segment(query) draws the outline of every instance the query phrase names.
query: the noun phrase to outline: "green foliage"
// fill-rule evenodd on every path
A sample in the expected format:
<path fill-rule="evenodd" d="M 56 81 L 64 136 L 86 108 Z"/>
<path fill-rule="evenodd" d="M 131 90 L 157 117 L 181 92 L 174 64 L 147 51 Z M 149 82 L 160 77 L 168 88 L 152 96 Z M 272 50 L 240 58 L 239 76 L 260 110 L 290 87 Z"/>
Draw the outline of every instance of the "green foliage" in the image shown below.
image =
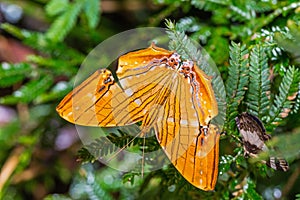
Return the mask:
<path fill-rule="evenodd" d="M 269 101 L 269 95 L 271 87 L 269 77 L 270 76 L 269 71 L 268 62 L 268 58 L 265 52 L 265 48 L 261 45 L 255 45 L 252 50 L 250 55 L 249 78 L 250 81 L 249 86 L 249 90 L 247 94 L 246 102 L 249 112 L 254 115 L 260 118 L 266 115 L 270 108 Z"/>
<path fill-rule="evenodd" d="M 299 159 L 300 155 L 299 149 L 300 147 L 300 131 L 298 131 L 294 133 L 286 133 L 275 137 L 270 141 L 268 145 L 271 146 L 276 146 L 276 149 L 272 149 L 269 153 L 268 151 L 268 155 L 274 156 L 278 155 L 278 153 L 285 156 L 289 161 L 292 161 L 296 159 Z"/>
<path fill-rule="evenodd" d="M 274 38 L 278 45 L 290 53 L 293 57 L 297 63 L 300 63 L 300 56 L 299 52 L 300 46 L 300 36 L 299 31 L 300 33 L 300 27 L 293 21 L 289 20 L 287 25 L 288 31 L 278 31 L 274 33 Z"/>
<path fill-rule="evenodd" d="M 15 158 L 16 163 L 4 184 L 0 189 L 0 198 L 9 199 L 40 199 L 48 194 L 47 199 L 261 199 L 274 198 L 273 193 L 279 188 L 282 192 L 282 199 L 300 198 L 297 183 L 293 185 L 291 180 L 295 171 L 299 169 L 299 127 L 300 121 L 299 110 L 300 104 L 299 41 L 299 9 L 300 3 L 296 1 L 245 1 L 227 0 L 189 1 L 153 0 L 157 7 L 142 8 L 132 6 L 128 13 L 125 1 L 121 3 L 117 1 L 113 11 L 108 9 L 107 4 L 102 4 L 105 14 L 101 16 L 101 27 L 99 27 L 101 0 L 68 0 L 32 1 L 19 1 L 27 20 L 31 17 L 48 28 L 41 28 L 41 32 L 19 24 L 2 23 L 0 27 L 4 37 L 12 36 L 38 53 L 29 56 L 21 63 L 10 63 L 2 62 L 0 66 L 0 104 L 14 111 L 11 121 L 0 125 L 0 163 L 2 171 L 11 158 Z M 204 192 L 190 185 L 171 164 L 159 170 L 142 175 L 140 170 L 123 173 L 104 166 L 95 161 L 102 156 L 115 153 L 118 149 L 127 145 L 135 152 L 154 151 L 160 148 L 155 137 L 135 139 L 125 131 L 109 133 L 103 138 L 99 138 L 82 148 L 76 144 L 63 151 L 56 149 L 56 137 L 61 135 L 67 124 L 55 114 L 55 106 L 72 88 L 74 78 L 78 68 L 89 51 L 103 39 L 124 29 L 128 29 L 134 26 L 162 25 L 167 17 L 176 23 L 167 20 L 167 33 L 170 40 L 169 48 L 178 52 L 183 58 L 192 60 L 212 78 L 213 87 L 219 106 L 220 119 L 226 119 L 223 131 L 227 133 L 220 141 L 220 158 L 218 182 L 214 192 Z M 267 145 L 273 147 L 266 155 L 261 155 L 256 159 L 245 159 L 234 120 L 237 114 L 245 110 L 261 118 L 269 134 L 277 134 Z M 292 171 L 285 173 L 275 172 L 259 161 L 270 155 L 286 157 Z M 84 165 L 78 169 L 74 165 L 74 149 L 82 163 L 94 163 Z M 212 62 L 206 56 L 204 48 L 217 65 L 221 76 L 211 68 Z M 27 177 L 27 173 L 35 175 L 17 183 L 17 177 Z M 35 196 L 45 190 L 47 194 Z M 60 189 L 61 184 L 69 188 Z M 198 48 L 197 41 L 203 48 Z M 151 166 L 153 162 L 145 161 Z M 105 144 L 102 139 L 110 142 Z"/>
<path fill-rule="evenodd" d="M 78 159 L 82 162 L 93 162 L 98 159 L 107 156 L 107 155 L 114 156 L 117 154 L 120 149 L 126 147 L 126 150 L 129 150 L 131 147 L 131 151 L 138 153 L 139 151 L 144 153 L 151 152 L 158 150 L 159 145 L 155 137 L 147 137 L 147 139 L 141 138 L 137 138 L 126 133 L 119 129 L 118 128 L 117 133 L 108 133 L 106 136 L 100 137 L 96 139 L 87 145 L 83 148 L 79 150 L 78 155 Z M 147 163 L 154 164 L 151 161 L 145 161 L 146 165 Z"/>
<path fill-rule="evenodd" d="M 63 40 L 67 34 L 75 25 L 76 21 L 79 16 L 80 12 L 83 10 L 87 18 L 89 27 L 91 28 L 95 28 L 99 20 L 99 14 L 100 6 L 99 1 L 95 0 L 77 0 L 73 2 L 53 0 L 49 2 L 46 8 L 47 13 L 51 16 L 56 16 L 56 19 L 48 30 L 46 34 L 47 38 L 54 42 L 59 42 Z"/>
<path fill-rule="evenodd" d="M 279 94 L 275 95 L 274 102 L 270 109 L 269 116 L 270 114 L 270 119 L 267 121 L 270 126 L 275 124 L 275 125 L 282 120 L 282 115 L 284 115 L 284 113 L 289 113 L 291 108 L 293 107 L 292 105 L 294 102 L 290 100 L 289 99 L 290 96 L 294 96 L 298 92 L 298 88 L 300 79 L 300 75 L 299 70 L 294 67 L 289 67 L 284 77 L 283 78 L 281 83 L 279 87 Z"/>
<path fill-rule="evenodd" d="M 19 89 L 17 90 L 11 95 L 0 98 L 0 103 L 5 104 L 15 104 L 19 102 L 22 103 L 30 103 L 40 95 L 49 89 L 53 83 L 53 78 L 50 76 L 43 75 L 43 76 L 33 79 L 29 82 L 25 84 Z"/>
<path fill-rule="evenodd" d="M 84 57 L 79 51 L 69 47 L 66 44 L 62 43 L 54 43 L 50 40 L 45 37 L 45 34 L 30 31 L 22 29 L 19 28 L 10 24 L 1 24 L 0 27 L 7 32 L 11 34 L 21 40 L 27 45 L 40 52 L 50 56 L 54 59 L 56 60 L 58 59 L 67 61 L 73 65 L 79 65 L 83 61 Z M 57 63 L 57 68 L 61 67 L 60 64 L 62 63 Z M 65 65 L 69 67 L 69 64 Z"/>
<path fill-rule="evenodd" d="M 32 67 L 27 63 L 19 63 L 15 64 L 1 63 L 0 68 L 0 87 L 8 87 L 13 85 L 23 80 L 29 75 L 32 70 Z"/>
<path fill-rule="evenodd" d="M 238 107 L 243 99 L 246 91 L 249 80 L 249 76 L 248 75 L 249 71 L 248 64 L 249 62 L 247 57 L 249 56 L 248 50 L 247 50 L 245 45 L 235 44 L 237 43 L 232 42 L 232 46 L 230 48 L 230 67 L 228 71 L 228 77 L 226 82 L 227 104 L 227 109 L 226 113 L 227 119 L 227 124 L 232 128 L 235 122 L 234 120 L 238 113 Z"/>
<path fill-rule="evenodd" d="M 62 200 L 69 199 L 115 199 L 115 196 L 118 195 L 120 199 L 132 199 L 136 198 L 137 194 L 137 186 L 141 183 L 141 179 L 132 185 L 130 184 L 122 183 L 121 175 L 120 172 L 111 168 L 108 168 L 100 170 L 96 170 L 97 165 L 86 164 L 81 167 L 78 173 L 74 176 L 72 186 L 69 193 L 70 197 L 66 195 L 61 195 L 55 194 L 47 196 L 46 200 L 47 199 L 64 199 Z"/>

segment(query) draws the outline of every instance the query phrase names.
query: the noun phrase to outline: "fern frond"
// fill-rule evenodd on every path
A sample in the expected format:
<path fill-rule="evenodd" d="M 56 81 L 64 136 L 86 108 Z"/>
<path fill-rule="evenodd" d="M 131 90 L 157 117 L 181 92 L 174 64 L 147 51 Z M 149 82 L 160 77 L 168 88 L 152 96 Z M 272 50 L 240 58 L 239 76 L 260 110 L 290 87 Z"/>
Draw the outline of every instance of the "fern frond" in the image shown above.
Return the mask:
<path fill-rule="evenodd" d="M 56 58 L 68 60 L 70 62 L 74 64 L 81 64 L 85 56 L 81 53 L 78 51 L 67 46 L 63 43 L 54 43 L 50 40 L 46 38 L 44 34 L 38 32 L 34 32 L 22 29 L 10 24 L 1 24 L 1 28 L 7 32 L 11 34 L 21 40 L 27 45 L 32 48 L 39 51 L 52 56 L 52 58 Z"/>
<path fill-rule="evenodd" d="M 96 157 L 91 153 L 90 152 L 87 148 L 84 147 L 82 148 L 79 150 L 78 149 L 77 156 L 77 161 L 81 162 L 82 164 L 87 163 L 92 163 L 96 161 L 97 159 L 98 158 L 94 158 Z"/>
<path fill-rule="evenodd" d="M 218 9 L 216 8 L 221 8 L 229 4 L 229 0 L 192 0 L 191 3 L 192 5 L 201 10 L 212 11 Z"/>
<path fill-rule="evenodd" d="M 289 67 L 287 70 L 286 74 L 285 74 L 279 87 L 279 94 L 275 95 L 274 102 L 269 111 L 270 119 L 267 120 L 268 126 L 266 127 L 270 127 L 270 130 L 274 129 L 282 120 L 291 110 L 293 103 L 293 101 L 289 100 L 290 95 L 291 96 L 295 96 L 295 95 L 298 91 L 300 76 L 299 70 L 294 67 Z"/>
<path fill-rule="evenodd" d="M 300 107 L 300 83 L 299 81 L 298 87 L 298 91 L 295 96 L 293 105 L 291 114 L 297 113 L 299 111 Z"/>
<path fill-rule="evenodd" d="M 35 55 L 31 55 L 27 57 L 28 62 L 32 62 L 40 66 L 42 66 L 48 69 L 52 70 L 53 74 L 56 75 L 62 75 L 73 76 L 78 71 L 77 64 L 78 66 L 78 61 L 76 60 L 65 60 L 46 58 L 41 56 Z M 63 68 L 61 67 L 64 66 Z"/>
<path fill-rule="evenodd" d="M 57 18 L 56 19 L 48 30 L 46 34 L 46 37 L 50 39 L 50 40 L 54 42 L 58 42 L 62 41 L 67 34 L 74 26 L 77 18 L 84 4 L 84 1 L 76 0 L 78 1 L 74 1 L 71 5 L 70 3 L 63 14 L 62 14 Z"/>
<path fill-rule="evenodd" d="M 6 63 L 1 63 L 0 66 L 0 88 L 3 87 L 7 87 L 11 86 L 16 83 L 26 78 L 31 71 L 32 71 L 32 67 L 28 64 L 26 63 L 10 64 Z"/>
<path fill-rule="evenodd" d="M 54 16 L 59 14 L 67 9 L 69 5 L 69 0 L 52 0 L 46 5 L 45 9 L 46 13 L 50 16 Z"/>
<path fill-rule="evenodd" d="M 130 147 L 138 144 L 139 143 L 138 139 L 133 140 L 130 144 L 130 142 L 133 138 L 134 137 L 130 135 L 123 132 L 119 130 L 119 135 L 118 135 L 114 133 L 109 133 L 108 136 L 104 136 L 96 139 L 91 143 L 85 146 L 85 147 L 96 159 L 101 158 L 104 156 L 106 156 L 115 152 L 120 148 L 124 147 L 125 146 Z"/>
<path fill-rule="evenodd" d="M 34 79 L 22 86 L 21 88 L 17 90 L 11 95 L 0 98 L 0 103 L 5 104 L 15 104 L 19 102 L 25 103 L 29 103 L 33 100 L 38 96 L 50 88 L 53 83 L 53 78 L 50 76 L 44 75 L 46 76 L 41 76 L 40 78 Z"/>
<path fill-rule="evenodd" d="M 73 81 L 67 82 L 61 81 L 59 82 L 51 88 L 51 91 L 47 93 L 42 93 L 41 95 L 37 96 L 37 98 L 33 100 L 34 105 L 35 104 L 39 104 L 48 102 L 52 101 L 56 99 L 62 99 L 66 94 L 72 90 L 73 86 Z"/>
<path fill-rule="evenodd" d="M 91 28 L 95 28 L 97 25 L 100 19 L 100 2 L 102 1 L 96 0 L 87 0 L 84 5 L 83 10 L 87 18 L 89 27 Z"/>
<path fill-rule="evenodd" d="M 246 98 L 246 104 L 248 107 L 248 111 L 252 114 L 261 118 L 266 115 L 270 108 L 270 101 L 268 95 L 270 93 L 270 89 L 271 85 L 270 84 L 269 75 L 268 58 L 265 52 L 265 49 L 260 45 L 255 45 L 250 54 L 250 60 L 249 73 L 250 79 L 249 86 Z"/>
<path fill-rule="evenodd" d="M 230 47 L 230 66 L 228 72 L 228 77 L 226 82 L 227 104 L 227 110 L 226 114 L 229 127 L 234 126 L 235 122 L 233 121 L 238 113 L 238 107 L 244 98 L 246 90 L 248 85 L 249 79 L 248 71 L 249 71 L 248 51 L 245 45 L 236 44 L 233 41 Z"/>

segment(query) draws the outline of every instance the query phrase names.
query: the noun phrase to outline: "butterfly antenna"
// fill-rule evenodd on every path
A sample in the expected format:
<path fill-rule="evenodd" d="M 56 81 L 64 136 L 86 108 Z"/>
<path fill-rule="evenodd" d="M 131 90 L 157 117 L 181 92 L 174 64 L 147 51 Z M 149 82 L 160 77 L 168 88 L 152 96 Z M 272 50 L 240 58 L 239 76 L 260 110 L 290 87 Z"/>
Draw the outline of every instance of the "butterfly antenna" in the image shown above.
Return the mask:
<path fill-rule="evenodd" d="M 136 135 L 125 145 L 112 155 L 107 161 L 108 162 L 109 162 L 113 159 L 121 152 L 131 144 L 136 138 L 142 134 L 142 131 Z"/>

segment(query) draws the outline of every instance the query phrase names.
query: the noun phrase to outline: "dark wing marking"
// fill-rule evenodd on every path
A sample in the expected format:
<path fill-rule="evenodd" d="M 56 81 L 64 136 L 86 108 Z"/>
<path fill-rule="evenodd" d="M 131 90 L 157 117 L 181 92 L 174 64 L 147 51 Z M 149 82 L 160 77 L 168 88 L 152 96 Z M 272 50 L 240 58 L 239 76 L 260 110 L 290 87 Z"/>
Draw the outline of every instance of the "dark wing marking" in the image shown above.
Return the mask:
<path fill-rule="evenodd" d="M 271 139 L 271 135 L 267 134 L 262 122 L 255 116 L 245 112 L 242 113 L 236 117 L 236 123 L 242 138 L 244 150 L 246 156 L 249 155 L 253 157 L 256 157 L 260 152 L 264 151 L 268 151 L 268 149 L 265 143 L 267 141 Z M 266 161 L 264 161 L 265 164 L 270 167 L 276 170 L 286 171 L 289 169 L 288 164 L 286 160 L 282 158 L 271 157 Z"/>

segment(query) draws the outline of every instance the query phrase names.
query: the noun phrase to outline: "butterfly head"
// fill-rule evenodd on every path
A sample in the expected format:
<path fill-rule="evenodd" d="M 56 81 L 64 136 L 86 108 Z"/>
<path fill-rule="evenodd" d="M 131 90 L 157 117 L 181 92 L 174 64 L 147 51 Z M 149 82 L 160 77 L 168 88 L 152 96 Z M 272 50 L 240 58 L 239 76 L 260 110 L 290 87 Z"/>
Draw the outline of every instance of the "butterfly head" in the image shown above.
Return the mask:
<path fill-rule="evenodd" d="M 169 66 L 174 69 L 178 69 L 178 66 L 179 68 L 181 62 L 180 55 L 177 53 L 173 53 L 168 60 L 168 64 L 167 62 L 168 66 Z"/>

